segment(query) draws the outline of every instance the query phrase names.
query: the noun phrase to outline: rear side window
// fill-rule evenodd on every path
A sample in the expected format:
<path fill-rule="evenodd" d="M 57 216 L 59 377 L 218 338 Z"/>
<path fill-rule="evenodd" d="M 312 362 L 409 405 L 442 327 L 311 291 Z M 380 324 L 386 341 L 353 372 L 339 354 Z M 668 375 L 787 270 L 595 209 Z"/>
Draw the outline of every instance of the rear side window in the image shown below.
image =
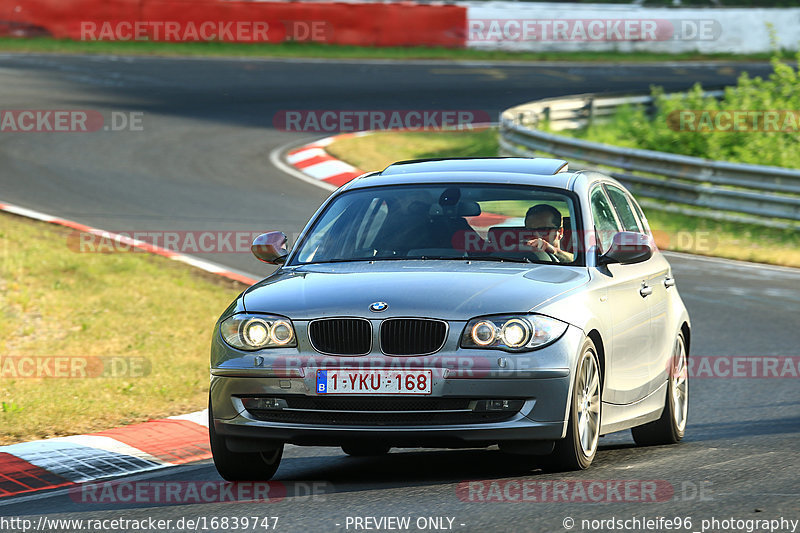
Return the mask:
<path fill-rule="evenodd" d="M 626 231 L 643 232 L 627 196 L 624 191 L 612 185 L 607 185 L 606 188 L 610 199 L 620 218 L 621 223 Z"/>
<path fill-rule="evenodd" d="M 613 240 L 614 233 L 621 231 L 611 206 L 603 191 L 600 187 L 596 187 L 591 193 L 590 200 L 595 228 L 597 235 L 597 240 L 601 249 L 600 252 L 603 253 L 609 249 Z"/>

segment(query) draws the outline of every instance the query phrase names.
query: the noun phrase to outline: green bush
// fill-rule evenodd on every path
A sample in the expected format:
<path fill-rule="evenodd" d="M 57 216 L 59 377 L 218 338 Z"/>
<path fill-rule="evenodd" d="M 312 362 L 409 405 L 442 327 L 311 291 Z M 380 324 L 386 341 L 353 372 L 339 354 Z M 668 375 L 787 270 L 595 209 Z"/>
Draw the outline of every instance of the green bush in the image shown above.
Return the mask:
<path fill-rule="evenodd" d="M 655 110 L 651 115 L 641 106 L 621 106 L 607 123 L 593 123 L 587 128 L 565 133 L 590 140 L 611 144 L 676 153 L 712 159 L 794 168 L 800 168 L 800 123 L 794 121 L 794 127 L 783 131 L 722 131 L 717 128 L 698 128 L 690 132 L 691 127 L 702 126 L 703 120 L 679 122 L 679 112 L 702 111 L 691 116 L 698 118 L 713 116 L 720 111 L 781 111 L 777 124 L 793 124 L 785 120 L 800 117 L 800 52 L 797 53 L 795 66 L 785 64 L 776 56 L 772 59 L 773 71 L 767 79 L 751 78 L 746 72 L 740 76 L 736 85 L 726 88 L 722 100 L 703 95 L 703 88 L 698 83 L 686 94 L 667 96 L 660 87 L 652 88 Z M 763 130 L 763 114 L 739 115 L 746 116 L 748 125 L 758 116 L 755 130 Z"/>

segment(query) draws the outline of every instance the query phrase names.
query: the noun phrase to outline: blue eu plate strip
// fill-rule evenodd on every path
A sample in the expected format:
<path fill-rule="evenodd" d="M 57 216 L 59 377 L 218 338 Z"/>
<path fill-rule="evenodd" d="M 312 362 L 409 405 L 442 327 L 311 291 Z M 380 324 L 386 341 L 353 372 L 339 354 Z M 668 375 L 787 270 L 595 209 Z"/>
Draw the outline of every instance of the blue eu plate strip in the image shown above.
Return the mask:
<path fill-rule="evenodd" d="M 327 392 L 327 370 L 317 370 L 317 393 L 322 394 Z"/>

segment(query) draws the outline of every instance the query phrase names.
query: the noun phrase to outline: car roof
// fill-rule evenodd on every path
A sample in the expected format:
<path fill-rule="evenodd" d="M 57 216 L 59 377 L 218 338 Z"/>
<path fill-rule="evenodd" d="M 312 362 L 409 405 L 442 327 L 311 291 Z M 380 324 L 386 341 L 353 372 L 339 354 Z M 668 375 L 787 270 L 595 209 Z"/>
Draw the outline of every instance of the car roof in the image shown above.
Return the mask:
<path fill-rule="evenodd" d="M 364 175 L 348 183 L 343 189 L 359 188 L 388 185 L 435 183 L 481 183 L 530 185 L 569 189 L 571 179 L 575 177 L 575 173 L 566 172 L 567 162 L 563 160 L 544 158 L 490 157 L 486 158 L 463 158 L 429 159 L 399 162 L 389 166 L 381 172 Z"/>
<path fill-rule="evenodd" d="M 545 158 L 493 157 L 466 157 L 464 158 L 440 158 L 403 161 L 392 164 L 382 171 L 380 175 L 388 175 L 431 172 L 454 171 L 474 171 L 524 173 L 551 175 L 566 170 L 568 164 L 565 160 Z"/>

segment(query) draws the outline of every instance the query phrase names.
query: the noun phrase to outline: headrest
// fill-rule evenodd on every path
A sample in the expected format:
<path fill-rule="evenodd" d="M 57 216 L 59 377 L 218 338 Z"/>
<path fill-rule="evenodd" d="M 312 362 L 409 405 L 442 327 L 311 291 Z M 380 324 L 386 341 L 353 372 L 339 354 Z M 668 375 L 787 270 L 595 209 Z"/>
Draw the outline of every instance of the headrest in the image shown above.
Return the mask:
<path fill-rule="evenodd" d="M 437 204 L 431 205 L 429 212 L 429 216 L 471 217 L 481 215 L 481 209 L 479 203 L 472 201 L 460 201 L 454 206 L 444 206 Z"/>

